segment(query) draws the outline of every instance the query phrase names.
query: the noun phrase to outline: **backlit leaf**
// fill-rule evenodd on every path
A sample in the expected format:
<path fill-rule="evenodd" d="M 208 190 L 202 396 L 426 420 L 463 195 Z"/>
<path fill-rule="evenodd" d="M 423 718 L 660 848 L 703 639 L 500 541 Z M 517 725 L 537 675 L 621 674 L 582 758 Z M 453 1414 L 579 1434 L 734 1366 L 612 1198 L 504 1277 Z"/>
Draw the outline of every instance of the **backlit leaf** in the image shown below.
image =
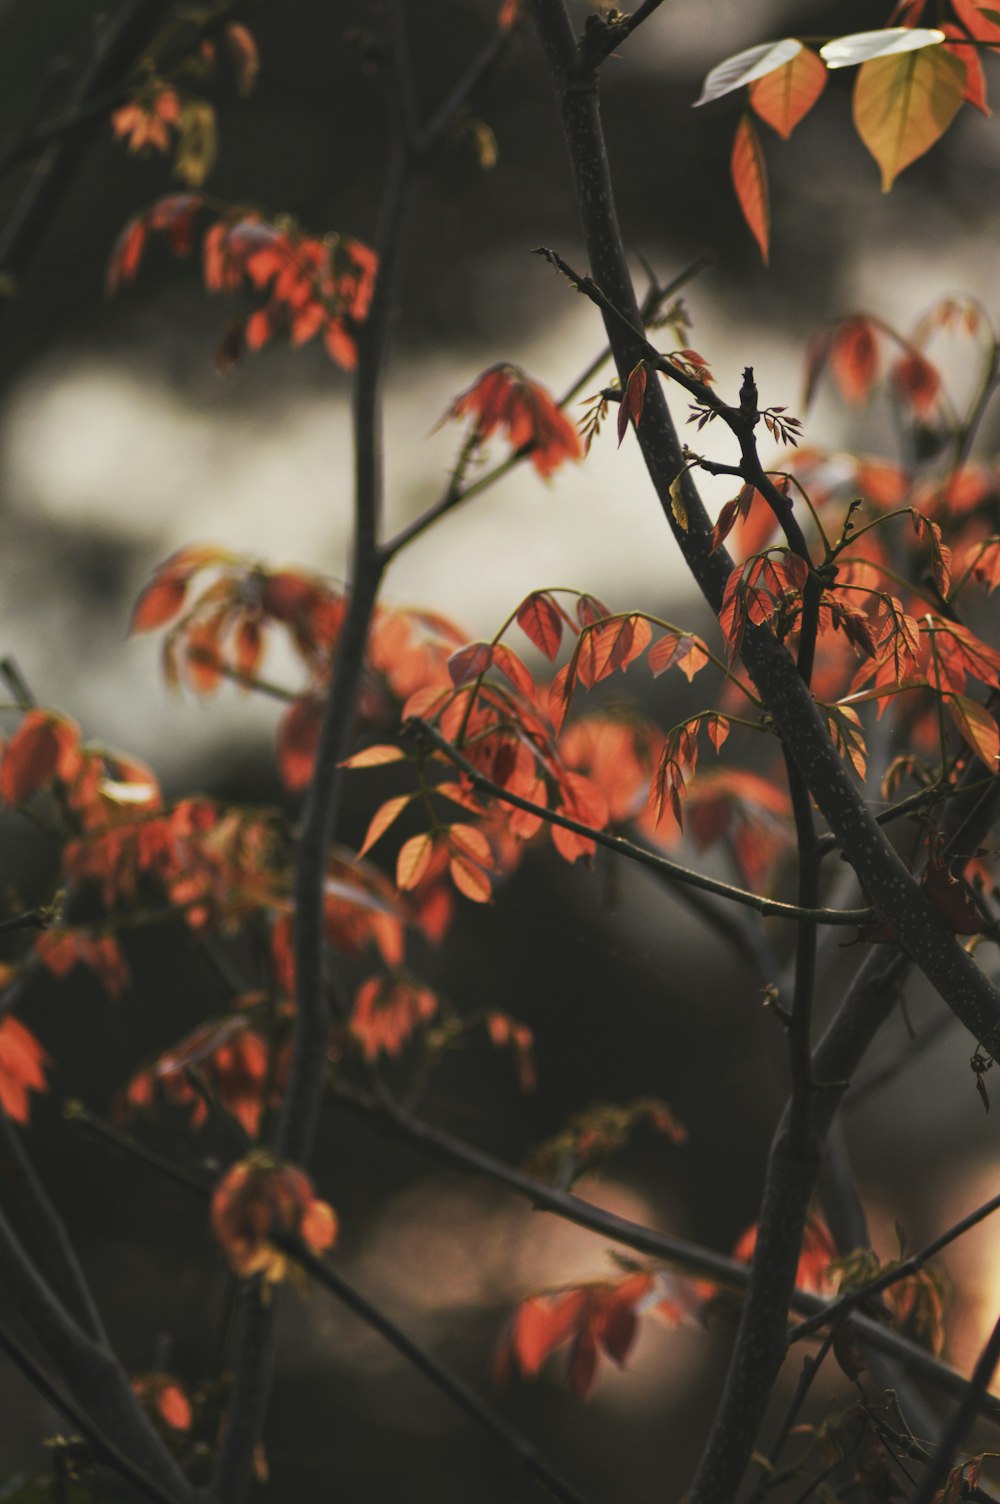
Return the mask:
<path fill-rule="evenodd" d="M 460 649 L 449 657 L 447 666 L 453 684 L 458 687 L 481 677 L 489 668 L 493 661 L 493 645 L 485 642 L 476 642 Z"/>
<path fill-rule="evenodd" d="M 966 696 L 959 694 L 949 694 L 944 697 L 947 708 L 963 738 L 991 772 L 997 772 L 1000 753 L 1000 732 L 993 717 L 984 705 Z"/>
<path fill-rule="evenodd" d="M 733 184 L 744 217 L 759 246 L 764 264 L 768 262 L 770 225 L 769 200 L 766 167 L 757 135 L 749 115 L 744 115 L 737 128 L 731 155 L 730 167 Z"/>
<path fill-rule="evenodd" d="M 527 699 L 533 700 L 535 692 L 535 684 L 530 672 L 516 653 L 504 643 L 498 643 L 493 646 L 493 663 Z"/>
<path fill-rule="evenodd" d="M 871 319 L 858 315 L 842 321 L 829 342 L 826 353 L 833 377 L 844 399 L 853 405 L 866 401 L 878 373 L 879 359 L 878 329 Z"/>
<path fill-rule="evenodd" d="M 370 822 L 362 844 L 358 852 L 359 857 L 364 856 L 375 844 L 411 801 L 413 795 L 406 794 L 392 798 L 383 803 L 375 813 Z"/>
<path fill-rule="evenodd" d="M 944 134 L 964 100 L 965 72 L 959 60 L 941 47 L 923 47 L 919 50 L 875 58 L 861 67 L 855 84 L 853 104 L 854 121 L 860 137 L 880 167 L 883 192 L 888 192 L 899 172 L 922 155 Z"/>
<path fill-rule="evenodd" d="M 28 712 L 4 749 L 0 773 L 0 797 L 9 805 L 21 804 L 37 790 L 50 786 L 56 777 L 68 781 L 76 771 L 79 759 L 79 726 L 69 718 L 50 711 L 34 709 Z"/>
<path fill-rule="evenodd" d="M 637 427 L 642 414 L 647 377 L 647 370 L 644 362 L 639 362 L 631 372 L 622 393 L 617 423 L 618 443 L 620 447 L 630 420 Z"/>
<path fill-rule="evenodd" d="M 430 833 L 424 832 L 412 837 L 406 841 L 398 854 L 396 872 L 396 884 L 403 892 L 417 886 L 426 871 L 430 861 L 433 849 L 433 838 Z"/>
<path fill-rule="evenodd" d="M 345 768 L 358 769 L 384 765 L 404 760 L 405 754 L 399 747 L 387 744 L 376 744 L 362 750 L 342 762 L 341 766 Z"/>
<path fill-rule="evenodd" d="M 711 70 L 704 80 L 701 93 L 694 106 L 699 107 L 753 82 L 786 65 L 802 51 L 802 43 L 791 37 L 775 43 L 764 43 L 745 50 L 726 59 Z"/>
<path fill-rule="evenodd" d="M 453 856 L 449 862 L 449 871 L 456 888 L 471 902 L 488 903 L 492 896 L 492 888 L 489 876 L 478 867 L 458 856 Z"/>
<path fill-rule="evenodd" d="M 987 5 L 981 0 L 952 0 L 952 9 L 969 36 L 994 48 L 1000 48 L 1000 7 Z"/>
<path fill-rule="evenodd" d="M 560 645 L 563 627 L 563 618 L 548 592 L 533 592 L 519 606 L 516 615 L 518 624 L 530 639 L 550 661 L 554 661 Z"/>
<path fill-rule="evenodd" d="M 7 1013 L 0 1021 L 0 1106 L 11 1118 L 20 1123 L 27 1123 L 29 1116 L 29 1091 L 44 1091 L 46 1087 L 43 1068 L 48 1062 L 48 1057 L 36 1038 L 26 1026 Z"/>
<path fill-rule="evenodd" d="M 829 70 L 862 64 L 870 60 L 902 55 L 933 46 L 945 40 L 945 33 L 935 28 L 919 28 L 896 27 L 850 34 L 831 41 L 820 48 L 818 52 Z"/>
<path fill-rule="evenodd" d="M 749 93 L 750 104 L 755 113 L 768 124 L 785 140 L 818 100 L 826 84 L 827 70 L 820 58 L 811 50 L 803 46 L 796 55 L 782 66 L 751 85 Z"/>

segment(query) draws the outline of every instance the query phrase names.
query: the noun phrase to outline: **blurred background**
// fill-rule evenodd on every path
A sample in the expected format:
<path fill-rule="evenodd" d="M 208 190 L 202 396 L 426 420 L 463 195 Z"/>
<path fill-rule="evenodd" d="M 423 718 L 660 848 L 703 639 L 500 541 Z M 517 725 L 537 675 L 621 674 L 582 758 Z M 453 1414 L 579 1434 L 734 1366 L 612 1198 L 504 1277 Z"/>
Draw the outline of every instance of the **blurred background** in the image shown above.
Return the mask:
<path fill-rule="evenodd" d="M 129 156 L 104 124 L 0 322 L 0 651 L 14 658 L 37 700 L 73 714 L 89 734 L 151 761 L 168 789 L 259 802 L 282 800 L 273 765 L 274 707 L 232 690 L 207 703 L 171 696 L 161 682 L 155 641 L 126 638 L 129 608 L 151 569 L 173 549 L 198 540 L 344 577 L 352 484 L 348 380 L 319 349 L 268 349 L 222 379 L 211 362 L 229 311 L 202 291 L 197 266 L 152 247 L 135 284 L 106 299 L 103 271 L 128 216 L 177 187 L 163 158 Z M 624 233 L 640 277 L 643 258 L 665 282 L 705 252 L 713 262 L 685 291 L 697 348 L 729 398 L 752 363 L 763 402 L 800 411 L 803 347 L 823 320 L 863 309 L 907 329 L 943 293 L 967 291 L 992 304 L 1000 227 L 1000 127 L 970 108 L 887 197 L 850 121 L 850 73 L 833 75 L 823 100 L 786 145 L 761 127 L 772 182 L 773 258 L 764 269 L 727 181 L 739 95 L 691 113 L 705 71 L 738 49 L 787 34 L 822 36 L 883 24 L 889 6 L 816 0 L 672 0 L 603 71 L 604 114 Z M 512 1162 L 593 1102 L 663 1097 L 690 1132 L 683 1149 L 646 1133 L 580 1192 L 616 1211 L 727 1252 L 755 1213 L 763 1159 L 786 1089 L 784 1037 L 750 976 L 683 905 L 642 873 L 568 868 L 544 850 L 528 858 L 493 908 L 463 906 L 453 938 L 424 970 L 459 1008 L 504 1007 L 535 1030 L 541 1089 L 521 1097 L 509 1061 L 475 1045 L 445 1061 L 421 1105 L 426 1115 Z M 508 359 L 558 393 L 602 346 L 597 317 L 530 249 L 543 243 L 584 264 L 562 141 L 541 52 L 528 26 L 474 104 L 497 141 L 497 165 L 482 169 L 471 130 L 457 136 L 428 171 L 408 230 L 387 399 L 388 521 L 393 528 L 420 514 L 444 488 L 460 434 L 437 420 L 485 366 Z M 136 1370 L 162 1363 L 195 1384 L 219 1352 L 225 1276 L 198 1203 L 189 1206 L 142 1167 L 66 1132 L 58 1106 L 76 1095 L 102 1114 L 135 1065 L 220 1006 L 218 979 L 185 934 L 169 932 L 132 947 L 133 993 L 115 1005 L 78 970 L 69 986 L 38 980 L 21 1010 L 57 1062 L 29 1142 L 76 1235 L 123 1359 Z M 440 1169 L 333 1108 L 316 1182 L 341 1216 L 340 1266 L 391 1315 L 483 1390 L 505 1313 L 531 1290 L 615 1273 L 605 1240 L 558 1223 L 491 1187 Z M 711 626 L 682 569 L 630 437 L 618 451 L 608 430 L 585 462 L 545 483 L 524 466 L 429 533 L 395 563 L 384 588 L 390 603 L 429 606 L 487 637 L 532 587 L 571 585 L 707 632 Z M 529 1498 L 531 1485 L 371 1333 L 318 1292 L 285 1298 L 268 1444 L 271 1497 L 316 1501 L 348 1488 L 372 1501 Z M 373 240 L 387 145 L 379 89 L 353 36 L 366 17 L 343 0 L 254 7 L 262 74 L 250 100 L 213 87 L 222 145 L 208 188 L 217 198 L 292 213 L 307 228 Z M 626 1372 L 604 1372 L 585 1407 L 559 1383 L 558 1365 L 494 1398 L 589 1500 L 641 1504 L 685 1489 L 724 1372 L 726 1328 L 646 1324 Z M 896 1221 L 915 1247 L 996 1190 L 996 1117 L 985 1118 L 968 1069 L 969 1043 L 956 1028 L 848 1118 L 848 1137 L 883 1256 L 894 1252 Z M 107 12 L 89 0 L 7 1 L 0 9 L 2 140 L 58 112 Z M 417 92 L 425 114 L 439 103 L 493 26 L 497 0 L 445 0 L 408 7 Z M 1000 1301 L 1000 1269 L 989 1224 L 957 1245 L 949 1359 L 968 1365 Z M 63 1428 L 13 1370 L 0 1369 L 0 1477 L 43 1468 L 42 1434 Z M 887 411 L 849 412 L 825 390 L 807 417 L 807 442 L 894 456 Z M 26 821 L 6 819 L 1 878 L 26 893 L 52 875 Z M 340 835 L 356 844 L 387 784 L 373 774 L 359 791 Z M 661 680 L 647 708 L 666 726 L 701 699 Z M 31 165 L 0 180 L 2 213 L 16 205 Z M 829 1008 L 850 960 L 832 949 L 825 974 Z M 940 1006 L 914 986 L 908 1016 L 918 1029 Z M 872 1066 L 904 1047 L 906 1023 L 888 1026 Z M 731 495 L 725 482 L 705 487 L 714 506 Z M 207 1133 L 204 1154 L 229 1156 Z"/>

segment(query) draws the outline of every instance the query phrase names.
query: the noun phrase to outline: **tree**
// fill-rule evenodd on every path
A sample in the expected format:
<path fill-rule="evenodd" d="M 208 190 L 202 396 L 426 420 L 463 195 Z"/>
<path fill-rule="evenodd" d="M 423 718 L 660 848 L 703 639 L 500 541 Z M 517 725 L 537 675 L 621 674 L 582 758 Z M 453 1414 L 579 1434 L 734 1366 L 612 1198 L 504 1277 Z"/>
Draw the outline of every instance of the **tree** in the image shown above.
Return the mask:
<path fill-rule="evenodd" d="M 6 918 L 19 947 L 7 967 L 0 1039 L 0 1129 L 23 1203 L 0 1219 L 0 1263 L 19 1321 L 0 1331 L 6 1353 L 79 1435 L 55 1447 L 52 1481 L 15 1481 L 8 1498 L 91 1497 L 110 1470 L 138 1497 L 237 1501 L 266 1476 L 265 1427 L 280 1283 L 302 1273 L 363 1318 L 557 1498 L 583 1498 L 503 1411 L 352 1287 L 337 1265 L 338 1215 L 308 1177 L 326 1101 L 384 1125 L 403 1143 L 498 1184 L 626 1249 L 612 1278 L 527 1292 L 498 1341 L 495 1374 L 532 1378 L 562 1348 L 571 1388 L 584 1399 L 604 1356 L 625 1364 L 641 1322 L 740 1317 L 714 1422 L 688 1496 L 696 1504 L 735 1499 L 753 1469 L 753 1497 L 978 1498 L 986 1453 L 965 1451 L 977 1415 L 997 1420 L 998 1324 L 968 1376 L 940 1361 L 944 1297 L 930 1259 L 1000 1205 L 994 1196 L 913 1256 L 875 1254 L 839 1125 L 846 1097 L 879 1031 L 921 974 L 971 1037 L 972 1085 L 986 1106 L 1000 1017 L 987 946 L 998 939 L 989 837 L 996 817 L 1000 658 L 980 599 L 1000 583 L 996 486 L 972 454 L 997 381 L 999 340 L 975 301 L 943 298 L 909 335 L 859 313 L 821 330 L 808 358 L 808 391 L 827 381 L 856 404 L 888 381 L 903 453 L 876 461 L 795 451 L 805 423 L 768 399 L 747 364 L 738 393 L 721 394 L 692 338 L 679 277 L 635 297 L 597 105 L 601 72 L 640 27 L 671 24 L 652 0 L 628 14 L 597 8 L 576 34 L 562 0 L 505 1 L 454 90 L 429 112 L 418 106 L 402 6 L 385 3 L 361 52 L 381 83 L 393 142 L 376 245 L 210 195 L 216 124 L 203 76 L 226 58 L 239 92 L 251 94 L 258 69 L 253 33 L 228 4 L 193 16 L 137 3 L 121 12 L 61 117 L 27 132 L 7 160 L 38 159 L 1 246 L 13 292 L 95 126 L 105 116 L 132 152 L 169 152 L 184 187 L 132 215 L 109 256 L 109 291 L 136 280 L 152 242 L 199 260 L 206 289 L 236 302 L 215 359 L 226 370 L 272 342 L 320 342 L 353 383 L 355 498 L 349 585 L 195 543 L 163 561 L 135 605 L 132 631 L 162 633 L 166 681 L 209 696 L 227 680 L 281 700 L 276 762 L 297 809 L 239 807 L 197 795 L 166 801 L 150 768 L 86 737 L 63 710 L 38 705 L 9 662 L 4 671 L 20 712 L 0 760 L 0 795 L 9 809 L 42 824 L 60 854 L 49 899 Z M 570 1189 L 580 1174 L 645 1123 L 677 1145 L 686 1134 L 667 1102 L 644 1096 L 577 1115 L 520 1171 L 414 1111 L 408 1095 L 452 1045 L 475 1029 L 512 1052 L 523 1087 L 534 1084 L 531 1030 L 514 1013 L 441 998 L 412 961 L 422 944 L 446 942 L 458 904 L 490 905 L 529 848 L 549 841 L 564 863 L 637 862 L 686 899 L 758 979 L 787 1059 L 788 1102 L 775 1130 L 754 1224 L 729 1256 L 602 1210 Z M 422 176 L 461 124 L 488 161 L 492 137 L 469 113 L 481 86 L 521 34 L 540 40 L 561 117 L 589 266 L 542 247 L 556 287 L 584 294 L 608 344 L 561 402 L 505 353 L 442 407 L 462 432 L 442 496 L 393 536 L 384 530 L 382 386 L 406 221 Z M 111 1122 L 77 1101 L 66 1105 L 69 1123 L 144 1164 L 170 1194 L 200 1196 L 235 1280 L 235 1335 L 219 1368 L 187 1386 L 164 1367 L 130 1376 L 118 1359 L 62 1220 L 34 1172 L 21 1135 L 59 1039 L 42 1043 L 17 1014 L 35 978 L 91 968 L 114 996 L 130 987 L 122 932 L 167 920 L 202 944 L 226 977 L 227 1005 L 131 1074 Z M 473 641 L 433 608 L 400 609 L 382 599 L 386 569 L 415 540 L 518 466 L 546 480 L 596 443 L 614 411 L 620 444 L 636 442 L 676 547 L 718 623 L 705 634 L 636 606 L 618 612 L 582 590 L 533 589 L 488 641 Z M 786 137 L 818 101 L 830 69 L 857 66 L 853 117 L 886 187 L 948 129 L 964 102 L 985 107 L 979 53 L 1000 49 L 1000 15 L 971 0 L 952 0 L 936 27 L 908 0 L 877 30 L 825 38 L 816 52 L 797 37 L 761 43 L 712 69 L 698 104 L 747 89 L 730 165 L 737 198 L 764 259 L 770 250 L 765 168 L 753 113 Z M 676 669 L 706 697 L 672 725 L 602 700 L 599 686 Z M 335 845 L 346 797 L 377 768 L 396 779 L 355 852 Z M 952 402 L 932 353 L 941 336 L 955 336 L 979 384 L 964 408 Z M 206 1122 L 240 1144 L 213 1178 L 185 1146 Z M 719 847 L 734 870 L 720 879 L 666 855 L 688 829 L 692 852 Z M 696 474 L 731 477 L 736 492 L 713 524 L 694 481 Z M 824 1413 L 804 1409 L 829 1357 L 845 1379 Z M 278 684 L 263 674 L 265 649 L 280 638 L 299 679 Z M 615 369 L 576 425 L 569 406 L 610 358 Z M 792 1346 L 813 1342 L 792 1394 L 779 1388 Z M 692 443 L 680 441 L 667 397 L 691 398 Z M 834 969 L 829 934 L 855 940 L 849 978 Z M 389 870 L 372 862 L 401 829 Z M 757 449 L 762 427 L 778 451 L 765 465 Z M 699 448 L 724 428 L 723 459 Z"/>

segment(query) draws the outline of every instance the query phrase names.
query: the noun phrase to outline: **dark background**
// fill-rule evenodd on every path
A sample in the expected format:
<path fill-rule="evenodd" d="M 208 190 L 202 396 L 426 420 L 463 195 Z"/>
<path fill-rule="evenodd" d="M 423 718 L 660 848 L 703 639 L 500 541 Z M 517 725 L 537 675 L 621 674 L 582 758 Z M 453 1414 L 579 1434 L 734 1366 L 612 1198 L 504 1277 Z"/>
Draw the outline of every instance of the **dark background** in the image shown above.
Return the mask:
<path fill-rule="evenodd" d="M 461 1011 L 498 1006 L 529 1022 L 537 1037 L 540 1091 L 520 1098 L 509 1062 L 477 1042 L 445 1061 L 421 1106 L 428 1116 L 513 1162 L 591 1102 L 662 1096 L 690 1131 L 684 1150 L 644 1133 L 585 1193 L 670 1230 L 726 1250 L 754 1215 L 764 1153 L 785 1089 L 784 1038 L 750 977 L 681 904 L 640 873 L 572 870 L 545 852 L 530 855 L 493 908 L 464 906 L 446 950 L 418 961 Z M 762 269 L 728 184 L 726 166 L 739 106 L 733 99 L 691 114 L 703 71 L 731 51 L 789 30 L 841 33 L 883 23 L 885 6 L 841 4 L 739 5 L 666 5 L 604 74 L 604 111 L 626 242 L 667 276 L 707 248 L 715 263 L 697 286 L 709 325 L 800 345 L 821 318 L 845 311 L 876 265 L 892 310 L 971 276 L 985 291 L 996 277 L 997 127 L 970 114 L 882 200 L 873 164 L 850 128 L 849 77 L 839 76 L 788 146 L 766 138 L 774 201 L 774 264 Z M 179 927 L 130 946 L 135 988 L 116 1005 L 80 971 L 65 985 L 38 977 L 19 1009 L 57 1061 L 28 1142 L 78 1241 L 123 1360 L 134 1370 L 162 1362 L 196 1385 L 224 1349 L 224 1271 L 208 1235 L 204 1207 L 61 1124 L 60 1102 L 77 1095 L 102 1114 L 135 1065 L 226 1003 L 217 975 Z M 0 324 L 0 384 L 10 412 L 31 383 L 84 358 L 110 370 L 146 367 L 204 413 L 278 423 L 300 398 L 344 405 L 347 384 L 319 351 L 269 351 L 222 383 L 210 363 L 227 310 L 201 293 L 196 273 L 154 249 L 135 286 L 109 304 L 101 291 L 108 250 L 127 216 L 175 186 L 159 158 L 130 159 L 103 127 Z M 474 106 L 498 138 L 499 165 L 481 172 L 469 139 L 455 141 L 428 172 L 407 237 L 394 346 L 412 381 L 444 351 L 477 370 L 535 338 L 564 293 L 528 249 L 544 242 L 579 260 L 579 235 L 548 77 L 529 27 Z M 314 1178 L 341 1217 L 340 1265 L 408 1329 L 485 1390 L 492 1348 L 507 1310 L 530 1289 L 613 1271 L 600 1238 L 560 1228 L 500 1192 L 436 1167 L 332 1107 Z M 286 1295 L 268 1440 L 273 1497 L 504 1500 L 532 1493 L 498 1451 L 324 1294 Z M 260 86 L 249 103 L 216 89 L 222 150 L 210 191 L 293 213 L 308 225 L 373 238 L 386 149 L 379 84 L 346 34 L 365 25 L 365 9 L 338 3 L 262 4 L 252 22 L 263 59 Z M 137 582 L 164 552 L 114 513 L 67 520 L 18 488 L 16 473 L 0 468 L 6 650 L 44 673 L 35 693 L 88 721 L 114 693 L 118 659 L 92 646 L 121 632 Z M 605 1375 L 585 1408 L 553 1379 L 513 1387 L 496 1400 L 590 1500 L 643 1501 L 684 1491 L 726 1359 L 725 1328 L 645 1331 L 629 1373 Z M 957 1032 L 850 1123 L 851 1143 L 891 1253 L 893 1216 L 917 1243 L 972 1204 L 996 1145 L 965 1068 L 969 1047 Z M 67 0 L 37 9 L 15 1 L 0 12 L 3 138 L 54 112 L 91 45 L 98 8 Z M 170 793 L 197 787 L 229 799 L 279 800 L 266 721 L 228 731 L 226 701 L 211 755 L 162 737 L 162 769 Z M 495 6 L 469 2 L 407 8 L 421 106 L 432 110 L 486 36 Z M 0 1475 L 45 1465 L 38 1437 L 60 1427 L 13 1371 L 3 1372 Z M 0 875 L 27 896 L 46 891 L 50 862 L 24 820 L 4 820 Z M 231 1157 L 225 1139 L 150 1132 L 150 1142 L 176 1155 Z M 369 774 L 340 835 L 355 844 L 388 782 Z M 671 573 L 670 599 L 641 601 L 704 628 L 704 613 Z M 983 1261 L 967 1273 L 971 1328 L 998 1278 Z M 651 709 L 667 725 L 698 702 L 660 681 Z M 851 442 L 865 421 L 834 411 L 812 442 Z M 144 700 L 128 707 L 140 751 L 161 739 Z M 832 951 L 824 975 L 827 1008 L 852 957 Z M 23 169 L 0 183 L 8 211 L 24 186 Z M 890 1058 L 906 1036 L 895 1022 L 880 1050 Z M 910 1011 L 918 1022 L 937 1006 L 917 992 Z M 74 623 L 99 633 L 82 657 Z M 738 370 L 746 348 L 724 347 L 719 357 Z M 148 695 L 162 700 L 146 644 Z M 206 493 L 204 535 L 211 536 L 213 497 Z M 318 540 L 323 567 L 342 563 Z M 868 422 L 867 442 L 889 441 Z"/>

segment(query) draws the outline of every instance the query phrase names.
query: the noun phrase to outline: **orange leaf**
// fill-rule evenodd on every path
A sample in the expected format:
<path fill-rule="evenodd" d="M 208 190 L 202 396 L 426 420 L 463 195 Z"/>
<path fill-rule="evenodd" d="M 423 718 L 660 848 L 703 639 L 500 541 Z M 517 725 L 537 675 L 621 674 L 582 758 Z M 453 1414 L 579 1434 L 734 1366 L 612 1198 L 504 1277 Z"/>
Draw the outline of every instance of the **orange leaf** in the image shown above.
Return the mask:
<path fill-rule="evenodd" d="M 642 414 L 647 377 L 647 370 L 644 362 L 639 362 L 630 373 L 621 396 L 617 426 L 619 448 L 623 440 L 629 420 L 637 427 Z"/>
<path fill-rule="evenodd" d="M 851 404 L 860 404 L 866 400 L 877 375 L 879 357 L 877 328 L 869 318 L 856 316 L 844 320 L 837 329 L 828 347 L 829 361 L 832 375 L 844 399 Z"/>
<path fill-rule="evenodd" d="M 337 1223 L 332 1210 L 314 1197 L 310 1180 L 302 1171 L 262 1151 L 256 1151 L 230 1168 L 214 1189 L 210 1214 L 213 1230 L 235 1272 L 243 1279 L 261 1273 L 269 1283 L 284 1279 L 288 1270 L 288 1259 L 269 1240 L 272 1231 L 299 1234 L 316 1253 L 330 1246 L 336 1237 Z"/>
<path fill-rule="evenodd" d="M 119 235 L 113 248 L 106 273 L 106 291 L 109 297 L 116 292 L 121 283 L 133 281 L 137 273 L 147 239 L 147 224 L 141 215 L 129 220 Z"/>
<path fill-rule="evenodd" d="M 397 886 L 404 891 L 416 887 L 427 870 L 433 850 L 433 836 L 425 831 L 410 838 L 404 844 L 397 857 L 396 878 Z"/>
<path fill-rule="evenodd" d="M 341 763 L 341 767 L 355 769 L 387 765 L 405 759 L 405 753 L 398 747 L 387 744 L 376 744 L 368 747 L 348 758 Z"/>
<path fill-rule="evenodd" d="M 822 93 L 827 80 L 827 69 L 816 53 L 803 46 L 794 58 L 749 86 L 749 102 L 755 113 L 769 124 L 782 138 L 787 139 L 795 127 L 811 109 Z"/>
<path fill-rule="evenodd" d="M 490 643 L 476 642 L 460 649 L 450 656 L 447 663 L 448 671 L 454 685 L 459 687 L 484 675 L 493 663 L 493 648 Z"/>
<path fill-rule="evenodd" d="M 941 28 L 949 39 L 959 39 L 956 46 L 951 40 L 945 44 L 949 52 L 958 58 L 965 72 L 965 86 L 964 99 L 988 118 L 992 113 L 987 103 L 985 79 L 981 61 L 975 49 L 965 44 L 964 35 L 960 28 L 950 23 L 944 23 Z"/>
<path fill-rule="evenodd" d="M 156 1397 L 156 1407 L 163 1421 L 173 1429 L 185 1431 L 190 1429 L 192 1422 L 192 1411 L 190 1403 L 183 1391 L 178 1384 L 170 1382 L 163 1385 Z"/>
<path fill-rule="evenodd" d="M 449 862 L 449 871 L 456 888 L 472 902 L 488 903 L 492 896 L 492 889 L 490 878 L 481 868 L 473 865 L 459 856 L 453 856 Z"/>
<path fill-rule="evenodd" d="M 959 694 L 948 694 L 944 696 L 947 708 L 963 738 L 982 761 L 990 772 L 997 772 L 1000 754 L 1000 732 L 992 715 L 984 705 L 966 696 Z"/>
<path fill-rule="evenodd" d="M 518 607 L 516 617 L 518 624 L 534 644 L 550 661 L 554 661 L 561 642 L 563 626 L 563 618 L 548 592 L 533 592 Z"/>
<path fill-rule="evenodd" d="M 34 709 L 28 712 L 6 746 L 0 766 L 0 796 L 9 806 L 22 803 L 39 789 L 49 786 L 57 777 L 65 781 L 72 779 L 79 762 L 79 727 L 69 718 L 49 711 Z"/>
<path fill-rule="evenodd" d="M 986 4 L 984 0 L 952 0 L 952 8 L 970 37 L 978 41 L 982 41 L 996 50 L 1000 48 L 1000 9 L 994 4 Z"/>
<path fill-rule="evenodd" d="M 770 215 L 766 167 L 758 138 L 749 115 L 744 115 L 737 128 L 732 150 L 730 164 L 732 182 L 744 217 L 759 246 L 763 262 L 767 265 L 769 254 Z"/>
<path fill-rule="evenodd" d="M 931 417 L 937 407 L 941 384 L 941 376 L 937 367 L 917 351 L 908 351 L 890 370 L 890 380 L 897 395 L 912 411 L 919 418 L 925 420 Z"/>
<path fill-rule="evenodd" d="M 364 856 L 375 844 L 411 801 L 413 794 L 404 794 L 385 801 L 375 813 L 370 822 L 358 854 L 359 858 Z"/>
<path fill-rule="evenodd" d="M 38 1041 L 28 1028 L 9 1013 L 0 1020 L 0 1105 L 9 1116 L 19 1123 L 26 1124 L 29 1117 L 29 1091 L 44 1091 L 46 1087 L 43 1066 L 48 1063 L 48 1058 Z"/>
<path fill-rule="evenodd" d="M 700 638 L 691 634 L 680 634 L 671 632 L 662 637 L 650 648 L 647 663 L 655 678 L 674 666 L 679 666 L 690 681 L 696 672 L 709 661 L 706 649 Z"/>
<path fill-rule="evenodd" d="M 881 170 L 883 192 L 889 192 L 898 173 L 928 150 L 945 133 L 962 104 L 965 91 L 965 69 L 960 61 L 939 44 L 870 60 L 859 67 L 853 98 L 854 123 L 862 140 Z"/>
<path fill-rule="evenodd" d="M 188 592 L 188 580 L 168 578 L 164 579 L 152 579 L 140 595 L 132 610 L 132 619 L 128 625 L 129 632 L 151 632 L 176 616 L 183 604 L 183 600 Z"/>
<path fill-rule="evenodd" d="M 320 730 L 321 704 L 312 696 L 304 696 L 292 702 L 279 724 L 277 740 L 277 761 L 282 780 L 289 791 L 298 792 L 306 788 L 311 780 Z"/>
<path fill-rule="evenodd" d="M 603 830 L 608 822 L 608 806 L 604 795 L 591 780 L 580 774 L 568 772 L 563 774 L 560 783 L 562 802 L 560 812 L 596 830 Z M 553 825 L 551 831 L 553 844 L 566 861 L 574 862 L 581 857 L 590 857 L 596 848 L 593 840 L 560 826 Z"/>
<path fill-rule="evenodd" d="M 504 643 L 498 643 L 493 646 L 493 663 L 528 700 L 535 700 L 535 685 L 532 676 L 518 655 Z"/>

